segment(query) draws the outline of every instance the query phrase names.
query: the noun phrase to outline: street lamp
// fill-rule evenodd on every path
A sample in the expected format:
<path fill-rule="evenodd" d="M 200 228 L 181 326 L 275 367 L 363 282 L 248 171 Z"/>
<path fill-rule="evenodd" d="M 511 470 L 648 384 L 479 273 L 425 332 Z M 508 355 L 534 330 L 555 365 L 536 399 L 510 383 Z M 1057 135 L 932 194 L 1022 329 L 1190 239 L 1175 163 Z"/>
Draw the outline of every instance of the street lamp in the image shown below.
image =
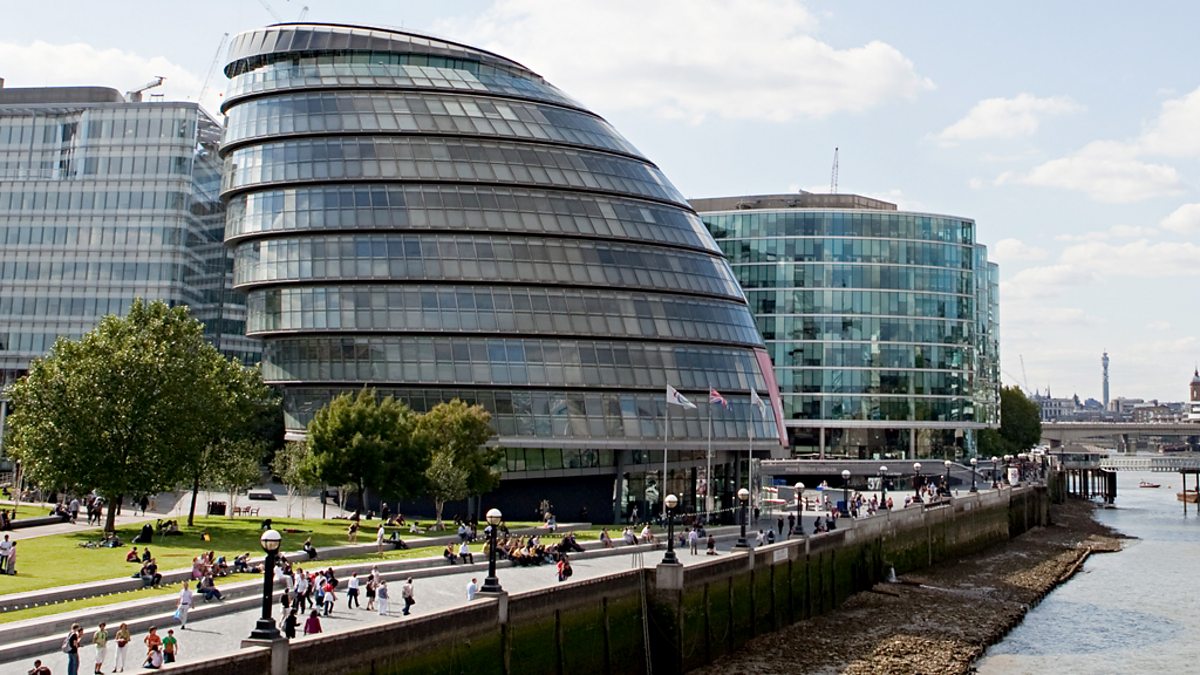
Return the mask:
<path fill-rule="evenodd" d="M 747 510 L 747 506 L 750 495 L 749 490 L 742 488 L 737 491 L 737 497 L 741 503 L 741 521 L 740 536 L 734 548 L 748 548 L 748 544 L 746 538 L 746 522 L 748 518 Z"/>
<path fill-rule="evenodd" d="M 977 480 L 977 468 L 978 460 L 975 456 L 970 459 L 971 468 L 971 472 L 972 482 L 970 492 L 974 493 L 978 491 L 976 482 Z"/>
<path fill-rule="evenodd" d="M 269 529 L 260 536 L 260 544 L 265 553 L 263 594 L 262 601 L 262 614 L 250 636 L 250 639 L 261 640 L 277 640 L 282 638 L 272 616 L 273 577 L 276 560 L 281 544 L 282 538 L 280 533 L 273 529 Z"/>
<path fill-rule="evenodd" d="M 916 497 L 919 501 L 920 495 L 921 464 L 918 461 L 913 464 L 913 469 L 915 474 L 913 486 Z"/>
<path fill-rule="evenodd" d="M 1000 458 L 997 456 L 992 456 L 991 460 L 992 464 L 992 481 L 993 489 L 997 489 L 999 486 L 997 479 L 997 475 L 998 463 Z"/>
<path fill-rule="evenodd" d="M 804 507 L 802 496 L 805 486 L 802 482 L 797 482 L 794 486 L 794 490 L 796 494 L 796 503 L 797 517 L 799 520 L 802 516 Z"/>
<path fill-rule="evenodd" d="M 844 469 L 841 473 L 844 482 L 843 489 L 843 507 L 845 510 L 846 515 L 850 515 L 850 507 L 848 499 L 848 484 L 850 476 L 850 470 Z"/>
<path fill-rule="evenodd" d="M 886 502 L 886 474 L 888 470 L 887 466 L 879 466 L 880 480 L 880 487 L 881 491 L 880 506 L 881 509 L 887 509 Z"/>
<path fill-rule="evenodd" d="M 950 496 L 950 474 L 952 463 L 950 460 L 945 460 L 944 463 L 945 469 L 946 471 L 944 483 L 944 488 L 947 496 Z"/>
<path fill-rule="evenodd" d="M 667 549 L 661 564 L 679 565 L 679 562 L 674 551 L 674 540 L 673 531 L 674 511 L 678 503 L 677 495 L 672 494 L 668 494 L 665 499 L 668 530 L 667 539 Z"/>
<path fill-rule="evenodd" d="M 489 561 L 488 574 L 483 585 L 480 590 L 481 593 L 500 594 L 503 590 L 496 574 L 497 536 L 499 526 L 502 521 L 502 512 L 496 508 L 491 508 L 486 514 L 486 519 L 489 525 Z"/>

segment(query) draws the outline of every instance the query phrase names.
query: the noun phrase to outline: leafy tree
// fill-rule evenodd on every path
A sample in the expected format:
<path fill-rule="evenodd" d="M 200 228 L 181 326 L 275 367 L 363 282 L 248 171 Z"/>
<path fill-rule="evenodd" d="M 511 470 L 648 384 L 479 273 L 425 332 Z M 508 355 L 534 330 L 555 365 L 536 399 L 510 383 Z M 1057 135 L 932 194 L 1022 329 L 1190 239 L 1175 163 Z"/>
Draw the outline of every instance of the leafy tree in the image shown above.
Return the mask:
<path fill-rule="evenodd" d="M 440 448 L 433 451 L 430 466 L 425 472 L 425 477 L 428 483 L 427 489 L 429 494 L 434 499 L 436 518 L 435 529 L 443 529 L 443 521 L 442 517 L 445 502 L 465 498 L 468 494 L 468 471 L 455 463 L 454 453 L 444 448 Z"/>
<path fill-rule="evenodd" d="M 210 370 L 218 352 L 203 339 L 201 323 L 190 317 L 186 307 L 169 307 L 162 302 L 147 303 L 138 299 L 125 317 L 108 316 L 79 340 L 59 339 L 45 357 L 32 362 L 29 372 L 8 390 L 15 408 L 9 419 L 9 448 L 33 480 L 45 486 L 59 486 L 79 492 L 97 489 L 108 502 L 106 529 L 113 529 L 115 506 L 126 496 L 169 490 L 180 482 L 188 462 L 197 456 L 208 442 L 212 411 L 217 409 Z"/>
<path fill-rule="evenodd" d="M 366 505 L 366 492 L 368 488 L 403 497 L 415 496 L 424 486 L 424 472 L 429 463 L 428 451 L 413 439 L 415 416 L 409 408 L 391 396 L 377 399 L 374 390 L 365 388 L 356 393 L 343 393 L 319 410 L 308 426 L 307 440 L 310 453 L 309 464 L 313 473 L 324 484 L 352 484 L 356 487 L 360 505 Z"/>
<path fill-rule="evenodd" d="M 503 450 L 484 446 L 493 433 L 490 424 L 491 414 L 480 405 L 469 405 L 458 399 L 436 405 L 418 419 L 416 425 L 416 434 L 421 443 L 430 448 L 434 458 L 445 457 L 440 464 L 434 463 L 426 474 L 431 494 L 434 498 L 440 524 L 442 507 L 445 501 L 461 499 L 470 495 L 481 495 L 495 488 L 500 478 L 498 466 Z M 460 491 L 445 491 L 444 486 L 457 486 L 457 477 L 460 473 L 465 481 L 465 489 Z M 439 503 L 439 491 L 444 496 Z"/>
<path fill-rule="evenodd" d="M 1025 451 L 1034 446 L 1040 441 L 1042 432 L 1039 407 L 1017 387 L 1004 387 L 1001 391 L 1001 424 L 999 429 L 987 429 L 980 432 L 979 442 L 980 454 L 987 456 L 1002 456 L 1008 454 L 1014 455 Z"/>
<path fill-rule="evenodd" d="M 193 525 L 199 490 L 206 476 L 220 475 L 229 469 L 222 464 L 230 455 L 230 448 L 244 442 L 256 441 L 261 451 L 255 459 L 261 463 L 269 445 L 275 441 L 274 419 L 282 413 L 279 396 L 263 382 L 259 367 L 246 367 L 236 360 L 227 359 L 214 352 L 209 358 L 206 383 L 212 393 L 212 407 L 208 411 L 209 422 L 206 426 L 208 436 L 205 446 L 188 462 L 191 496 L 187 525 Z M 246 453 L 249 446 L 243 446 Z"/>
<path fill-rule="evenodd" d="M 311 463 L 309 459 L 310 455 L 307 445 L 302 442 L 287 442 L 283 448 L 276 452 L 272 464 L 272 469 L 287 489 L 287 517 L 291 517 L 291 511 L 294 500 L 297 493 L 309 491 L 317 486 L 320 481 L 313 473 Z M 301 518 L 305 517 L 305 503 L 302 499 L 301 504 L 302 511 Z"/>
<path fill-rule="evenodd" d="M 229 495 L 229 508 L 228 515 L 232 517 L 233 509 L 237 504 L 237 495 L 239 491 L 252 487 L 262 480 L 262 460 L 267 451 L 266 443 L 260 440 L 251 438 L 244 438 L 235 440 L 225 440 L 206 448 L 205 455 L 209 456 L 209 469 L 204 478 L 206 487 L 225 492 Z"/>

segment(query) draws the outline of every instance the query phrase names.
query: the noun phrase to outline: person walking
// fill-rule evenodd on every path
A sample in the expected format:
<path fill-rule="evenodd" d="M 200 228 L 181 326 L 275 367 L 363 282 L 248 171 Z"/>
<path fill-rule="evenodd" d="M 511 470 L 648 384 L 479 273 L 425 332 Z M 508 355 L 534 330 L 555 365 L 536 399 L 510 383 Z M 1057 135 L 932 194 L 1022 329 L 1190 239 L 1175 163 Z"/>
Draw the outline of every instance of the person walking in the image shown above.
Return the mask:
<path fill-rule="evenodd" d="M 106 659 L 107 651 L 107 644 L 109 636 L 105 629 L 106 624 L 101 622 L 93 636 L 93 644 L 96 649 L 94 669 L 94 673 L 98 675 L 102 672 L 102 668 Z"/>
<path fill-rule="evenodd" d="M 331 579 L 327 579 L 323 586 L 323 598 L 324 616 L 331 616 L 336 600 L 335 589 Z"/>
<path fill-rule="evenodd" d="M 478 591 L 478 587 L 477 578 L 471 578 L 470 582 L 467 584 L 466 591 L 467 599 L 470 603 L 475 598 Z"/>
<path fill-rule="evenodd" d="M 371 611 L 375 610 L 376 597 L 377 593 L 377 583 L 373 576 L 369 576 L 366 585 L 366 594 L 367 602 L 364 610 Z"/>
<path fill-rule="evenodd" d="M 82 634 L 82 629 L 80 625 L 76 623 L 71 626 L 68 634 L 64 640 L 62 647 L 62 651 L 67 654 L 67 675 L 78 675 L 80 638 Z"/>
<path fill-rule="evenodd" d="M 402 589 L 402 598 L 404 603 L 403 614 L 407 616 L 410 614 L 411 608 L 415 603 L 413 581 L 413 577 L 408 577 Z"/>
<path fill-rule="evenodd" d="M 387 586 L 386 580 L 380 580 L 375 591 L 375 595 L 378 602 L 378 614 L 382 616 L 389 615 L 389 590 Z M 369 598 L 368 604 L 371 603 Z"/>
<path fill-rule="evenodd" d="M 356 573 L 353 573 L 348 581 L 347 594 L 348 601 L 347 610 L 356 607 L 360 607 L 359 600 L 360 581 Z"/>
<path fill-rule="evenodd" d="M 179 650 L 178 640 L 174 635 L 173 629 L 169 629 L 167 635 L 163 640 L 163 654 L 165 663 L 175 663 Z"/>
<path fill-rule="evenodd" d="M 296 609 L 292 608 L 288 613 L 283 623 L 283 628 L 284 636 L 289 639 L 294 639 L 296 636 L 296 628 L 298 623 L 298 619 Z"/>
<path fill-rule="evenodd" d="M 128 645 L 131 640 L 131 634 L 126 623 L 121 623 L 114 635 L 116 643 L 116 651 L 114 667 L 114 672 L 123 672 L 125 666 L 127 649 Z"/>
<path fill-rule="evenodd" d="M 189 587 L 189 582 L 184 581 L 179 596 L 175 617 L 180 623 L 181 630 L 186 629 L 186 624 L 189 611 L 192 604 L 193 594 Z"/>

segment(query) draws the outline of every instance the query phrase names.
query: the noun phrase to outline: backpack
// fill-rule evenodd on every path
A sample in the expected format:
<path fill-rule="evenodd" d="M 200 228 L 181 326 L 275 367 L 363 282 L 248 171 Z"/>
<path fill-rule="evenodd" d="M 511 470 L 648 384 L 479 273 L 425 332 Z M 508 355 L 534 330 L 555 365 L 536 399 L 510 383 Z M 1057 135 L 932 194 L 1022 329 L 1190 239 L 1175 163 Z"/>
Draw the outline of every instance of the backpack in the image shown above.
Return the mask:
<path fill-rule="evenodd" d="M 64 640 L 61 646 L 61 651 L 64 653 L 71 653 L 71 641 L 74 634 L 70 633 Z"/>

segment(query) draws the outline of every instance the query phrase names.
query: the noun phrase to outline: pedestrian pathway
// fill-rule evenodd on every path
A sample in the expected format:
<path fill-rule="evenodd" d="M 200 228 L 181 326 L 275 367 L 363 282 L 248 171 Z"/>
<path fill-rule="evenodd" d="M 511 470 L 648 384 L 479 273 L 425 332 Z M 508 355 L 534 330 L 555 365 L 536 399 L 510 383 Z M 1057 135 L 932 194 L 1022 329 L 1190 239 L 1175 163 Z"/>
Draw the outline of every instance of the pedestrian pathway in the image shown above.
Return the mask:
<path fill-rule="evenodd" d="M 236 651 L 242 639 L 247 638 L 261 613 L 261 605 L 251 610 L 190 622 L 186 630 L 175 630 L 180 643 L 180 662 L 191 661 Z M 437 577 L 417 579 L 414 584 L 416 601 L 415 614 L 425 615 L 467 604 L 466 587 L 473 576 L 482 584 L 485 571 L 458 572 L 448 566 L 446 573 Z M 643 553 L 624 554 L 619 551 L 611 556 L 573 560 L 574 574 L 571 583 L 646 566 L 653 567 L 661 561 L 662 550 Z M 347 609 L 344 591 L 339 593 L 337 607 L 331 617 L 321 617 L 323 632 L 345 631 L 384 621 L 403 621 L 399 598 L 401 581 L 388 581 L 393 597 L 391 615 L 386 616 L 360 609 Z M 554 564 L 534 567 L 500 568 L 497 575 L 506 591 L 516 593 L 558 585 Z M 33 656 L 0 664 L 0 675 L 24 675 L 32 666 Z M 144 650 L 138 651 L 145 633 L 135 634 L 130 646 L 128 670 L 139 670 Z M 66 655 L 56 651 L 39 657 L 56 673 L 66 673 Z M 86 624 L 84 646 L 80 662 L 89 665 L 93 662 L 95 651 L 90 638 L 96 627 Z M 686 550 L 678 551 L 684 565 L 714 559 L 703 553 L 692 557 Z M 720 538 L 721 555 L 727 555 L 737 536 L 727 535 Z M 167 628 L 179 628 L 173 621 L 160 627 L 159 633 L 164 635 Z M 107 672 L 111 671 L 113 655 L 110 647 Z M 278 620 L 279 605 L 275 604 L 273 610 Z M 116 627 L 110 624 L 110 632 Z"/>

